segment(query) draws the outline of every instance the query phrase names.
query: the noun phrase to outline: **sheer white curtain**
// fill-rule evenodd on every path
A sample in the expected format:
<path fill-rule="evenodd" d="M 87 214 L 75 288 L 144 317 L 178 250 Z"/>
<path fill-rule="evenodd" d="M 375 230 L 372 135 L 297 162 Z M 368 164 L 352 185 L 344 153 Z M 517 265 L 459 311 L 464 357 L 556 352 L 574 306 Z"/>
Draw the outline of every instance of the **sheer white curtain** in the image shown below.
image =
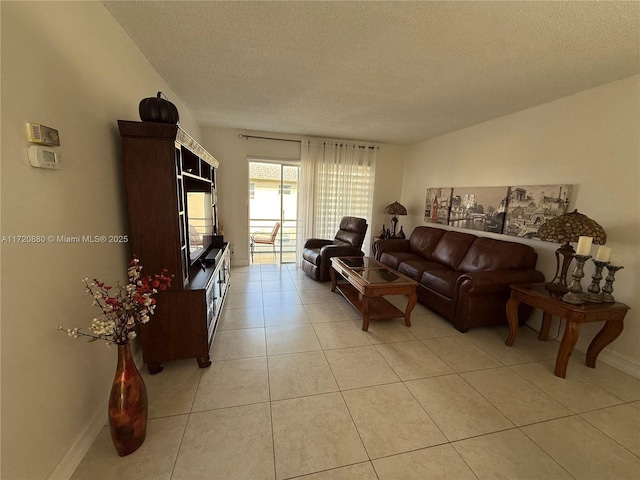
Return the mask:
<path fill-rule="evenodd" d="M 342 216 L 354 216 L 368 219 L 367 223 L 371 224 L 376 153 L 378 148 L 373 145 L 341 140 L 315 139 L 303 139 L 301 146 L 301 166 L 298 205 L 297 260 L 299 265 L 304 242 L 308 238 L 317 238 L 334 239 Z M 362 249 L 365 253 L 369 251 L 369 230 Z"/>

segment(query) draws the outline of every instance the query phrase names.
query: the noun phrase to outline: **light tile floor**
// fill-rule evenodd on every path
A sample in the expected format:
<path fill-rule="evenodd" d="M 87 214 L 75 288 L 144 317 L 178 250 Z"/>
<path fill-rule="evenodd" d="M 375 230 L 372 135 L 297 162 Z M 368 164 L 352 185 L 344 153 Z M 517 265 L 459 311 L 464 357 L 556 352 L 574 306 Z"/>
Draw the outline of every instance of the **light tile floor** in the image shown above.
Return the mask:
<path fill-rule="evenodd" d="M 213 366 L 200 370 L 194 359 L 168 363 L 162 373 L 152 376 L 143 370 L 149 396 L 150 416 L 146 441 L 138 451 L 121 459 L 116 454 L 105 426 L 77 469 L 72 479 L 190 479 L 252 480 L 269 479 L 345 480 L 478 479 L 637 479 L 640 468 L 640 381 L 600 361 L 595 370 L 584 366 L 584 354 L 577 351 L 570 361 L 566 380 L 554 376 L 553 369 L 558 342 L 539 342 L 533 329 L 521 328 L 513 348 L 505 347 L 506 327 L 475 329 L 461 335 L 450 324 L 419 304 L 412 314 L 412 327 L 406 328 L 401 319 L 373 322 L 364 333 L 357 313 L 339 294 L 330 292 L 330 283 L 317 283 L 292 266 L 262 265 L 233 268 L 231 286 L 211 353 Z M 393 296 L 392 301 L 402 307 L 406 299 Z"/>

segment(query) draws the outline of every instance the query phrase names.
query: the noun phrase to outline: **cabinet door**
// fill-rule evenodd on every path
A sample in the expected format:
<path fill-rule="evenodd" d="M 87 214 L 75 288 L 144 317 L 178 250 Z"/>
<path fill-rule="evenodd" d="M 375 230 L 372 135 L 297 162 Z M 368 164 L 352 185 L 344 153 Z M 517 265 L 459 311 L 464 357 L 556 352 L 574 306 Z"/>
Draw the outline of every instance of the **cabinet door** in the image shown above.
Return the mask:
<path fill-rule="evenodd" d="M 206 289 L 206 298 L 207 320 L 208 342 L 211 343 L 218 319 L 217 286 L 217 276 L 212 276 L 209 284 Z"/>
<path fill-rule="evenodd" d="M 217 274 L 217 279 L 218 289 L 217 296 L 221 307 L 222 302 L 229 284 L 230 276 L 230 261 L 229 248 L 227 247 L 224 251 L 221 261 L 221 265 Z"/>

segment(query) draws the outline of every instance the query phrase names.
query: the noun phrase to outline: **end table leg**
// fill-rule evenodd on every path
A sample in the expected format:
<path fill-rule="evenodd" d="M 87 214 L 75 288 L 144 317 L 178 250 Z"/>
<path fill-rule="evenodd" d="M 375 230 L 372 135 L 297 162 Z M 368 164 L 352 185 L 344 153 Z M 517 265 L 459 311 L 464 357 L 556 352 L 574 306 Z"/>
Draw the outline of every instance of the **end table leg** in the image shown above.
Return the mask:
<path fill-rule="evenodd" d="M 552 321 L 552 315 L 545 311 L 543 314 L 543 318 L 541 328 L 538 339 L 542 341 L 547 341 Z"/>
<path fill-rule="evenodd" d="M 412 311 L 417 303 L 417 294 L 413 293 L 408 295 L 408 303 L 406 308 L 405 311 L 404 317 L 406 326 L 409 327 L 411 326 L 410 315 Z"/>
<path fill-rule="evenodd" d="M 578 340 L 580 329 L 580 323 L 566 321 L 565 329 L 558 352 L 555 367 L 555 375 L 562 378 L 566 378 L 566 372 L 569 359 Z"/>
<path fill-rule="evenodd" d="M 606 321 L 604 325 L 589 345 L 586 356 L 586 364 L 588 367 L 595 368 L 596 364 L 596 359 L 601 351 L 621 334 L 623 330 L 623 320 L 615 321 L 617 320 L 609 320 L 611 321 Z"/>
<path fill-rule="evenodd" d="M 335 292 L 337 284 L 337 278 L 336 271 L 332 268 L 329 269 L 329 270 L 331 281 L 331 291 L 334 292 Z"/>
<path fill-rule="evenodd" d="M 518 306 L 520 302 L 516 299 L 511 296 L 507 303 L 506 309 L 507 317 L 509 325 L 509 335 L 505 343 L 508 346 L 512 346 L 515 340 L 517 334 L 518 328 Z"/>

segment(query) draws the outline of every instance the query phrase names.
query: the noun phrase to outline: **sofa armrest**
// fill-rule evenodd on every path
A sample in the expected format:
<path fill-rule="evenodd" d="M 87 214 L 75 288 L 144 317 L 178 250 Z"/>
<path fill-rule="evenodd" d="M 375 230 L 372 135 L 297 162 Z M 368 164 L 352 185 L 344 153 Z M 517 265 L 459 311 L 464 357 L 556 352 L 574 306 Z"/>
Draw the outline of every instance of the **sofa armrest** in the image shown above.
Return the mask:
<path fill-rule="evenodd" d="M 376 253 L 379 255 L 385 252 L 410 252 L 410 243 L 408 239 L 380 239 L 375 242 Z"/>
<path fill-rule="evenodd" d="M 511 284 L 541 283 L 545 280 L 542 272 L 535 270 L 528 270 L 506 269 L 503 270 L 472 272 L 465 273 L 458 278 L 456 284 L 456 291 L 457 295 L 477 296 L 500 293 L 509 293 Z"/>
<path fill-rule="evenodd" d="M 304 245 L 304 248 L 308 248 L 312 249 L 317 248 L 321 248 L 327 245 L 331 245 L 334 241 L 325 239 L 309 238 L 311 239 L 307 239 Z"/>

